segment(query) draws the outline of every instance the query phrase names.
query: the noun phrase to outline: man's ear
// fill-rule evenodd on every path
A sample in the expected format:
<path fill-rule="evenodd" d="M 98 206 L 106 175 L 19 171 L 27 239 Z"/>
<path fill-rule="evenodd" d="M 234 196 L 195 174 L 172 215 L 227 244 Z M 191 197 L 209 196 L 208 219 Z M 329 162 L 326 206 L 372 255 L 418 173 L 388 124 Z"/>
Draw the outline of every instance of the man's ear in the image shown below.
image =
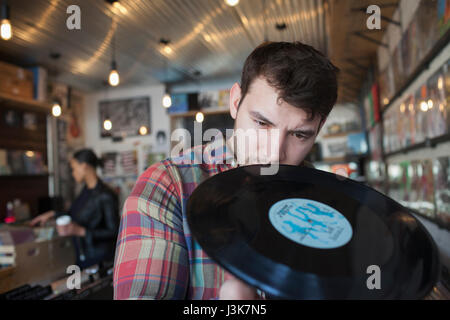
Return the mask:
<path fill-rule="evenodd" d="M 240 100 L 241 98 L 241 89 L 240 85 L 236 82 L 232 87 L 230 91 L 230 98 L 229 102 L 230 114 L 233 119 L 236 119 L 237 114 Z"/>

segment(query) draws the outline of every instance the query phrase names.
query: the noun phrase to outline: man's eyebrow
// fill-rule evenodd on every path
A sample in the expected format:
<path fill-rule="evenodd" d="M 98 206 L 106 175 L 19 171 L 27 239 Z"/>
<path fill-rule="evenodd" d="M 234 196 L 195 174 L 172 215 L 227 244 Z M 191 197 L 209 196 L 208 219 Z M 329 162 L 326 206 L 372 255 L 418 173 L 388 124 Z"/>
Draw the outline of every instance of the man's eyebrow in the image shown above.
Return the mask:
<path fill-rule="evenodd" d="M 268 124 L 274 126 L 274 124 L 269 120 L 263 116 L 263 115 L 256 111 L 252 111 L 248 112 L 254 117 L 257 118 L 257 119 L 267 123 Z"/>

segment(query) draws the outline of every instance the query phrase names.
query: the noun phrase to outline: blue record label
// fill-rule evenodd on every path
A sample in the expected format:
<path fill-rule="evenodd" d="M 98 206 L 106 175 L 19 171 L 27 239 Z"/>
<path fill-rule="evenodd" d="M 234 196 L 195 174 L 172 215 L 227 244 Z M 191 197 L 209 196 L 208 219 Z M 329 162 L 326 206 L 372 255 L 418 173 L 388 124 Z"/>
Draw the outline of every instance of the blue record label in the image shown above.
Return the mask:
<path fill-rule="evenodd" d="M 296 198 L 291 198 L 279 201 L 272 205 L 269 210 L 269 218 L 271 223 L 277 231 L 287 238 L 299 244 L 313 248 L 326 249 L 331 249 L 343 246 L 351 240 L 353 232 L 351 225 L 347 219 L 339 212 L 333 208 L 323 203 L 308 199 Z"/>

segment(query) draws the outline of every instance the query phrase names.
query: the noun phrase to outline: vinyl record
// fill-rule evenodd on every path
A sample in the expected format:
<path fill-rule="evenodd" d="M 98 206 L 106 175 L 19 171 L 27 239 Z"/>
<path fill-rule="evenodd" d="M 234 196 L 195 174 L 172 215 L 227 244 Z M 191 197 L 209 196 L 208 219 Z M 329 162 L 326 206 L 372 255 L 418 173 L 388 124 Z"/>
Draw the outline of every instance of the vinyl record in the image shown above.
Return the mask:
<path fill-rule="evenodd" d="M 263 291 L 272 298 L 289 299 L 419 299 L 426 296 L 437 281 L 439 266 L 438 252 L 434 242 L 420 222 L 401 205 L 373 189 L 352 180 L 311 168 L 281 165 L 276 175 L 260 175 L 263 165 L 250 165 L 222 172 L 206 180 L 195 189 L 188 201 L 187 210 L 188 223 L 191 233 L 207 255 L 228 271 L 245 282 Z"/>

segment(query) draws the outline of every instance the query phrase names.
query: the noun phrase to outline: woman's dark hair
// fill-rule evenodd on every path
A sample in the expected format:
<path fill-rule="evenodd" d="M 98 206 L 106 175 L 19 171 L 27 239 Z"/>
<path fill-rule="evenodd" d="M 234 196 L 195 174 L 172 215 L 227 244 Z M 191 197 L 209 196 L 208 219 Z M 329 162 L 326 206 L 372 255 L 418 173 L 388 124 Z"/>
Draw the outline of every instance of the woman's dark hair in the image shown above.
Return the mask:
<path fill-rule="evenodd" d="M 247 58 L 243 68 L 241 80 L 241 96 L 240 105 L 248 92 L 253 81 L 259 77 L 263 77 L 269 85 L 278 91 L 278 98 L 293 106 L 304 109 L 312 119 L 317 113 L 324 119 L 330 112 L 337 100 L 337 74 L 339 70 L 323 54 L 312 47 L 299 42 L 264 42 L 255 49 Z"/>
<path fill-rule="evenodd" d="M 73 158 L 77 160 L 80 163 L 85 163 L 91 166 L 95 169 L 98 166 L 103 167 L 103 163 L 102 159 L 97 158 L 96 154 L 90 149 L 82 149 L 74 153 Z"/>

